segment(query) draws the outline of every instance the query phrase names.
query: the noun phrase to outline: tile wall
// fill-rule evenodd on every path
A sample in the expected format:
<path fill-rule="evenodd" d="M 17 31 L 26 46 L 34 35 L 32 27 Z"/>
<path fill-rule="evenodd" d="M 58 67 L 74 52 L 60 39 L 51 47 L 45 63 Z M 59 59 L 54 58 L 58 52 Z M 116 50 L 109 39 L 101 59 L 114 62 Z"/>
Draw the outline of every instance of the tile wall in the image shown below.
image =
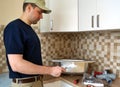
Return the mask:
<path fill-rule="evenodd" d="M 90 32 L 85 32 L 79 33 L 81 32 L 75 33 L 40 33 L 40 31 L 34 27 L 41 41 L 42 53 L 43 61 L 44 65 L 50 65 L 50 64 L 49 60 L 57 58 L 70 58 L 89 59 L 97 61 L 93 64 L 92 65 L 93 69 L 96 70 L 101 71 L 107 68 L 109 68 L 110 69 L 120 77 L 120 31 L 118 32 L 119 31 L 114 32 L 116 31 L 109 32 L 111 31 L 103 31 L 96 32 L 98 31 Z M 5 60 L 4 47 L 2 43 L 2 46 L 0 45 L 0 47 L 2 47 L 0 50 L 0 70 L 1 68 L 3 72 L 6 64 L 4 60 Z M 1 44 L 2 40 L 1 36 L 0 38 L 0 44 Z M 1 35 L 1 32 L 0 34 Z"/>
<path fill-rule="evenodd" d="M 52 58 L 71 58 L 88 59 L 95 60 L 96 62 L 92 65 L 95 71 L 96 70 L 101 71 L 107 68 L 111 69 L 115 74 L 116 72 L 118 76 L 120 72 L 120 32 L 107 32 L 107 31 L 102 32 L 98 31 L 100 32 L 94 32 L 76 33 L 47 33 L 41 34 L 41 36 L 42 52 L 43 56 L 44 64 L 49 64 L 48 60 L 50 60 Z"/>
<path fill-rule="evenodd" d="M 0 73 L 9 71 L 7 69 L 7 68 L 5 56 L 5 50 L 3 42 L 3 32 L 4 26 L 2 25 L 0 25 Z"/>

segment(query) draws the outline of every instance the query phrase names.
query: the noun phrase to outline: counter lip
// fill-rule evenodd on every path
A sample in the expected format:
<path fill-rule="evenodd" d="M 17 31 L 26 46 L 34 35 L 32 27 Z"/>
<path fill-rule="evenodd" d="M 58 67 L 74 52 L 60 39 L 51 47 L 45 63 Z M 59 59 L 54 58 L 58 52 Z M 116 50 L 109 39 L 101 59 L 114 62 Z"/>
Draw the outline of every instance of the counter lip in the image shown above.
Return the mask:
<path fill-rule="evenodd" d="M 67 80 L 62 77 L 58 77 L 56 78 L 50 79 L 46 81 L 43 81 L 43 84 L 50 83 L 51 82 L 60 81 L 60 80 L 65 82 L 73 86 L 74 87 L 81 87 Z"/>

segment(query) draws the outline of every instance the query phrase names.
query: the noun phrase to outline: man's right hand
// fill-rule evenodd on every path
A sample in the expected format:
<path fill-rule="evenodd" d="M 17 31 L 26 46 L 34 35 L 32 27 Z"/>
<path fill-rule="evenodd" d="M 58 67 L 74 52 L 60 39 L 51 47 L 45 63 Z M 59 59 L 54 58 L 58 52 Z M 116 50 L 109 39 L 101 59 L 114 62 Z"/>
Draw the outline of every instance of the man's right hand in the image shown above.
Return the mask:
<path fill-rule="evenodd" d="M 59 66 L 54 66 L 56 67 L 51 67 L 50 71 L 50 75 L 51 75 L 55 77 L 59 77 L 63 71 L 64 73 L 65 71 L 65 69 Z"/>

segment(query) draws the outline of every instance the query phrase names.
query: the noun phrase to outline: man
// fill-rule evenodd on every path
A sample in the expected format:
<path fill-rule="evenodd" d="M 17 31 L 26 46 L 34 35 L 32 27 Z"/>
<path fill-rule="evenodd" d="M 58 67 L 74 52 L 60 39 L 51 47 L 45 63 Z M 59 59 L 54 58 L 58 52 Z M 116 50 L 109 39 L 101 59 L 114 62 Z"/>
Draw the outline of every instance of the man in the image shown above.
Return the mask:
<path fill-rule="evenodd" d="M 51 12 L 52 11 L 45 7 L 45 1 L 43 0 L 24 0 L 23 7 L 23 13 L 20 18 L 17 19 L 9 23 L 6 27 L 4 31 L 4 45 L 5 43 L 7 62 L 9 70 L 9 76 L 12 80 L 12 87 L 43 87 L 42 79 L 42 75 L 51 75 L 55 77 L 59 77 L 63 71 L 66 71 L 63 68 L 58 66 L 54 67 L 50 67 L 44 66 L 42 65 L 41 50 L 40 42 L 36 34 L 30 25 L 32 24 L 36 24 L 41 18 L 42 20 L 42 13 L 46 13 L 47 14 Z"/>

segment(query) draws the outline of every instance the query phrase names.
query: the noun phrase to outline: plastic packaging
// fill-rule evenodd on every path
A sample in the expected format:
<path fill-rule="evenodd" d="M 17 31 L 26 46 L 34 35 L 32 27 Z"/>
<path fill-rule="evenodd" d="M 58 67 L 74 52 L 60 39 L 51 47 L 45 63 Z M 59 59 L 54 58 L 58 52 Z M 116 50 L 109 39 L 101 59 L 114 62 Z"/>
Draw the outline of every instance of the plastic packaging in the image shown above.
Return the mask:
<path fill-rule="evenodd" d="M 83 84 L 87 86 L 94 87 L 104 87 L 103 81 L 94 77 L 93 75 L 88 75 L 90 74 L 85 73 L 83 77 Z"/>

